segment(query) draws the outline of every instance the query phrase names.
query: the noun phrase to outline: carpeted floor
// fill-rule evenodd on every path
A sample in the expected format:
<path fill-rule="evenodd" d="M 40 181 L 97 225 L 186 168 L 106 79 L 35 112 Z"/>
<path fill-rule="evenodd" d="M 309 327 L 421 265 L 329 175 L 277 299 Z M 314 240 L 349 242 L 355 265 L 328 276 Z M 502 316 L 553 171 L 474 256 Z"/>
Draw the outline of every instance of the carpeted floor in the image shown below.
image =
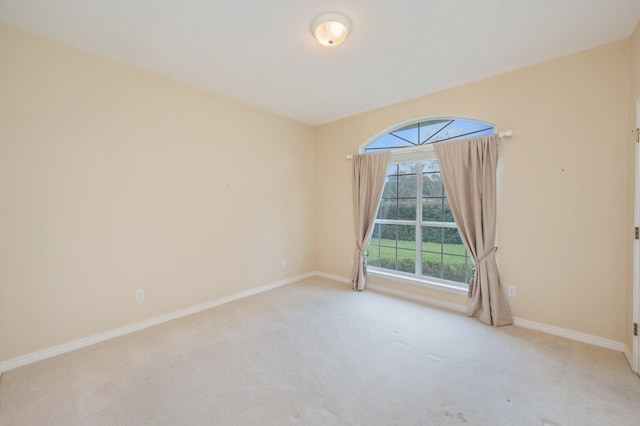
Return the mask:
<path fill-rule="evenodd" d="M 491 328 L 462 315 L 367 291 L 360 293 L 350 291 L 346 285 L 316 277 L 165 324 L 4 373 L 0 382 L 0 425 L 357 425 L 640 425 L 640 378 L 631 371 L 623 354 L 516 327 Z"/>

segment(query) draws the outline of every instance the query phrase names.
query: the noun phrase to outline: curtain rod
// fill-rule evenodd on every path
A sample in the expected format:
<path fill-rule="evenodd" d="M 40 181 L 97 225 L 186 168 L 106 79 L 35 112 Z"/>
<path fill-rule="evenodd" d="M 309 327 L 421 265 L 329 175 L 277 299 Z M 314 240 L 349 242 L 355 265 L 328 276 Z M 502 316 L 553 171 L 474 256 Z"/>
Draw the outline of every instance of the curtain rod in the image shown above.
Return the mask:
<path fill-rule="evenodd" d="M 511 137 L 513 135 L 513 131 L 509 129 L 509 130 L 498 132 L 498 136 L 501 138 Z M 411 152 L 416 150 L 418 148 L 401 148 L 399 149 L 391 150 L 392 153 L 407 152 Z M 346 159 L 350 160 L 353 159 L 353 155 L 348 155 L 347 154 Z"/>

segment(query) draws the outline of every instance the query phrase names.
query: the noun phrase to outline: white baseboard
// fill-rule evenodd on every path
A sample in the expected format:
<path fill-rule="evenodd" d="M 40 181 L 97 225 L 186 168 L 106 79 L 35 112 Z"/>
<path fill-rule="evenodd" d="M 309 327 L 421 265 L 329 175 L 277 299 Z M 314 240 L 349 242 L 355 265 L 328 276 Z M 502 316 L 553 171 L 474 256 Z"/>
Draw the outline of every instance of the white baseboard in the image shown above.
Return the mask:
<path fill-rule="evenodd" d="M 550 334 L 576 341 L 625 353 L 627 359 L 631 359 L 630 353 L 623 343 L 621 342 L 558 327 L 514 317 L 513 319 L 514 325 L 519 327 L 541 331 Z M 434 306 L 458 312 L 466 313 L 466 306 L 418 295 L 400 290 L 393 289 L 376 284 L 367 284 L 367 288 L 376 291 Z M 321 272 L 316 272 L 313 274 L 341 282 L 351 282 L 347 278 Z"/>
<path fill-rule="evenodd" d="M 633 363 L 632 353 L 631 351 L 625 343 L 624 348 L 624 354 L 628 362 L 632 369 L 633 369 Z"/>
<path fill-rule="evenodd" d="M 255 288 L 153 318 L 92 336 L 4 361 L 0 363 L 0 373 L 52 357 L 157 325 L 263 292 L 314 276 L 318 276 L 347 284 L 351 282 L 348 278 L 319 271 L 315 271 Z M 624 353 L 632 366 L 631 354 L 627 347 L 621 342 L 540 323 L 513 317 L 514 325 L 525 328 L 537 330 L 550 334 L 617 351 Z M 367 288 L 379 292 L 462 313 L 466 313 L 466 306 L 461 305 L 398 290 L 375 284 L 368 284 Z"/>
<path fill-rule="evenodd" d="M 345 277 L 340 276 L 323 272 L 317 271 L 316 270 L 313 274 L 317 276 L 323 277 L 329 279 L 339 282 L 347 284 L 351 284 L 351 280 Z"/>
<path fill-rule="evenodd" d="M 117 337 L 131 333 L 205 310 L 289 284 L 307 278 L 314 276 L 314 271 L 306 274 L 296 276 L 227 296 L 177 311 L 159 316 L 143 321 L 74 341 L 0 362 L 0 373 L 75 350 Z"/>
<path fill-rule="evenodd" d="M 620 352 L 624 352 L 624 344 L 621 342 L 579 332 L 554 326 L 514 317 L 513 320 L 515 326 L 541 331 L 550 334 L 589 344 L 613 350 Z"/>
<path fill-rule="evenodd" d="M 366 288 L 377 292 L 388 294 L 422 303 L 447 309 L 459 312 L 466 312 L 466 307 L 462 305 L 447 302 L 436 299 L 423 296 L 394 289 L 377 284 L 366 283 Z M 351 282 L 348 278 L 323 272 L 317 271 L 313 274 L 342 283 L 351 284 Z"/>
<path fill-rule="evenodd" d="M 466 313 L 466 306 L 436 299 L 390 288 L 376 284 L 367 284 L 367 289 L 382 293 L 388 294 L 399 297 L 404 298 L 421 303 L 446 309 L 457 312 Z"/>

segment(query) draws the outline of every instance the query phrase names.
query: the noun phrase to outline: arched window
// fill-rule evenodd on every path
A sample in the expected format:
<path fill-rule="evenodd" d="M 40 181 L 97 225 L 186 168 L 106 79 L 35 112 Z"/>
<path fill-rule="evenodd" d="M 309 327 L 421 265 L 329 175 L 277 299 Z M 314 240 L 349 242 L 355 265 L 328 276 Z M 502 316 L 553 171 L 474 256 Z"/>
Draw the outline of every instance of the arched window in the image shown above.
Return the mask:
<path fill-rule="evenodd" d="M 367 252 L 367 263 L 371 272 L 409 279 L 414 282 L 467 290 L 472 274 L 473 263 L 461 240 L 448 203 L 435 153 L 431 144 L 444 141 L 485 135 L 494 133 L 494 125 L 480 121 L 456 118 L 436 118 L 402 125 L 373 139 L 362 147 L 365 152 L 392 150 L 391 162 L 388 169 L 384 188 L 375 223 L 374 233 Z"/>
<path fill-rule="evenodd" d="M 369 142 L 365 148 L 365 152 L 372 152 L 405 148 L 424 146 L 432 143 L 469 137 L 494 134 L 494 125 L 487 123 L 468 119 L 450 118 L 441 118 L 439 119 L 433 119 L 402 126 L 387 133 Z"/>

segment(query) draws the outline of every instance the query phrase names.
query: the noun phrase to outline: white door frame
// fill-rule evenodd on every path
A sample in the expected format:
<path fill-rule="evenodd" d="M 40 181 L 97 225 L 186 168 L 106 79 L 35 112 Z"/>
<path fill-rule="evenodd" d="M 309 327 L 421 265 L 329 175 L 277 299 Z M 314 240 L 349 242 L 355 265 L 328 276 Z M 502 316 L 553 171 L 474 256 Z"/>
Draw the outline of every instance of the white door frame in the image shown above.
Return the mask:
<path fill-rule="evenodd" d="M 640 240 L 634 238 L 634 256 L 633 279 L 633 322 L 638 324 L 640 319 Z M 640 228 L 640 143 L 635 142 L 635 196 L 634 219 L 634 227 Z M 638 336 L 632 336 L 633 341 L 632 370 L 640 375 L 640 345 Z M 640 129 L 640 97 L 636 103 L 636 129 Z M 640 137 L 639 133 L 635 133 L 634 138 Z"/>

